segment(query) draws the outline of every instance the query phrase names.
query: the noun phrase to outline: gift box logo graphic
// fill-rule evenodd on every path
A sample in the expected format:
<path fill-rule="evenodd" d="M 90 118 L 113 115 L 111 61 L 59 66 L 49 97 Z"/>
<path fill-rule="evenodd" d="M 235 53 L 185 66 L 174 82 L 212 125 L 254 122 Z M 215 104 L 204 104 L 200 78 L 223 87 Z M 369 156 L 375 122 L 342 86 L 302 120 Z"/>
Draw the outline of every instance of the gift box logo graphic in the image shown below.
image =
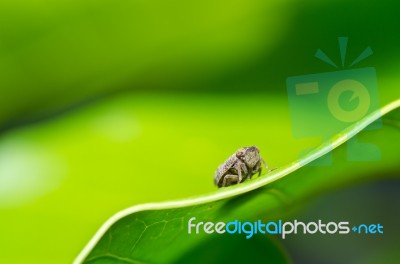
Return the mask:
<path fill-rule="evenodd" d="M 287 80 L 287 88 L 290 112 L 294 137 L 301 138 L 320 137 L 321 141 L 326 140 L 342 130 L 375 110 L 379 108 L 379 103 L 376 74 L 375 68 L 371 67 L 354 69 L 349 69 L 372 54 L 372 49 L 368 47 L 355 59 L 346 67 L 346 54 L 348 37 L 338 37 L 341 59 L 341 65 L 342 69 L 337 71 L 290 77 Z M 347 146 L 347 156 L 348 160 L 375 160 L 380 159 L 380 149 L 376 146 L 365 142 L 361 142 L 355 137 L 348 141 Z M 338 65 L 331 60 L 322 50 L 318 49 L 314 56 L 338 69 Z M 332 158 L 329 154 L 312 165 L 330 165 L 332 162 Z M 379 120 L 367 128 L 370 129 L 378 129 L 381 125 Z M 303 154 L 309 151 L 306 149 Z"/>

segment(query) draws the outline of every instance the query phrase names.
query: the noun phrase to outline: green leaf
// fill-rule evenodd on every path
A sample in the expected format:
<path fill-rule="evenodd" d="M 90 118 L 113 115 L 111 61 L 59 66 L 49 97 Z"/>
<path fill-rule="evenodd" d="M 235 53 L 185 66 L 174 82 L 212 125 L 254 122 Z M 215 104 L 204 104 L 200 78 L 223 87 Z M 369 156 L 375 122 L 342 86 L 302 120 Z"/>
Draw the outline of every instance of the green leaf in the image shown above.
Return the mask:
<path fill-rule="evenodd" d="M 263 259 L 267 260 L 271 263 L 279 264 L 288 262 L 285 252 L 278 245 L 275 241 L 261 237 L 255 237 L 249 240 L 246 240 L 238 235 L 231 235 L 227 236 L 215 236 L 207 238 L 197 246 L 191 249 L 187 252 L 183 252 L 183 255 L 174 262 L 181 263 L 216 263 L 256 263 Z"/>
<path fill-rule="evenodd" d="M 204 232 L 188 234 L 187 223 L 190 218 L 196 217 L 196 221 L 231 221 L 236 219 L 248 221 L 264 217 L 275 219 L 282 214 L 285 209 L 303 199 L 331 187 L 356 181 L 369 175 L 381 173 L 385 171 L 399 170 L 399 114 L 400 100 L 396 100 L 349 127 L 302 158 L 292 163 L 277 169 L 258 178 L 232 187 L 220 189 L 214 193 L 178 201 L 138 205 L 122 211 L 113 216 L 104 224 L 77 258 L 74 263 L 139 263 L 144 262 L 157 263 L 178 261 L 196 247 L 201 247 L 210 236 L 216 239 L 217 234 L 205 235 Z M 357 163 L 345 159 L 346 149 L 341 145 L 356 135 L 362 141 L 368 140 L 380 148 L 383 157 L 378 161 Z M 335 163 L 335 167 L 325 166 L 304 166 L 323 157 L 333 149 L 336 161 L 340 157 L 340 163 Z M 362 131 L 363 129 L 383 116 L 383 127 L 375 131 Z M 357 173 L 349 175 L 345 173 L 351 166 Z M 242 245 L 248 246 L 250 242 L 242 236 Z M 220 237 L 230 236 L 225 234 Z"/>

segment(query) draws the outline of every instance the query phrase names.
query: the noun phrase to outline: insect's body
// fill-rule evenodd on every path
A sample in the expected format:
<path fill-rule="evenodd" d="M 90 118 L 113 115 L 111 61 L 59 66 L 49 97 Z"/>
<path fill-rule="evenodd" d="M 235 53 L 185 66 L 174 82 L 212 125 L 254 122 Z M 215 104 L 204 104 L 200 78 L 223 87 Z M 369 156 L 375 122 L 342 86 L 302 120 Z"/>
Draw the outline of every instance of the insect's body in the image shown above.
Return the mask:
<path fill-rule="evenodd" d="M 218 184 L 223 177 L 228 174 L 231 174 L 238 175 L 238 171 L 237 167 L 240 167 L 240 160 L 237 158 L 236 153 L 234 154 L 232 154 L 224 163 L 220 165 L 215 173 L 214 181 L 215 185 L 220 185 Z"/>
<path fill-rule="evenodd" d="M 221 165 L 220 165 L 215 173 L 214 180 L 215 185 L 219 187 L 224 187 L 240 183 L 257 173 L 261 174 L 261 163 L 263 163 L 268 170 L 268 168 L 263 159 L 260 157 L 258 148 L 254 146 L 246 147 L 239 149 L 236 153 L 232 155 Z"/>

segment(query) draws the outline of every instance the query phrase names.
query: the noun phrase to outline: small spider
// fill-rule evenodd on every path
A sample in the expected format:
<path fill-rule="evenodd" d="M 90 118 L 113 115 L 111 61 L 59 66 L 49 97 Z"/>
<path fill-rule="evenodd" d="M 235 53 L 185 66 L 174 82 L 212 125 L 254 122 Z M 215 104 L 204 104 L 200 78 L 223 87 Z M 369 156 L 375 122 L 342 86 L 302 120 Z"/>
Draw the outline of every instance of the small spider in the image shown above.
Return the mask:
<path fill-rule="evenodd" d="M 215 173 L 214 180 L 215 185 L 219 187 L 225 187 L 243 182 L 247 179 L 250 179 L 253 175 L 257 173 L 261 174 L 261 163 L 263 163 L 268 172 L 270 170 L 264 160 L 260 157 L 259 153 L 259 149 L 255 146 L 251 146 L 249 147 L 244 147 L 237 150 L 235 154 L 231 155 L 224 163 L 220 165 Z"/>

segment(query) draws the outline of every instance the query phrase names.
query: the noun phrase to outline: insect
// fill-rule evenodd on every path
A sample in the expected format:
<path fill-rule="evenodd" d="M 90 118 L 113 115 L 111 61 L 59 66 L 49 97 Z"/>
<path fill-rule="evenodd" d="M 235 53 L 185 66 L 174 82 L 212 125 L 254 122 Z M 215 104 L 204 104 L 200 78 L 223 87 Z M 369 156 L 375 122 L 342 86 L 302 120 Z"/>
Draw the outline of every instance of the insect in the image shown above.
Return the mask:
<path fill-rule="evenodd" d="M 269 171 L 268 167 L 264 160 L 260 157 L 259 153 L 259 149 L 255 146 L 241 148 L 228 158 L 224 163 L 220 165 L 215 173 L 214 178 L 214 183 L 219 187 L 225 187 L 243 182 L 247 179 L 250 179 L 253 175 L 257 173 L 261 174 L 261 162 L 265 167 Z"/>

